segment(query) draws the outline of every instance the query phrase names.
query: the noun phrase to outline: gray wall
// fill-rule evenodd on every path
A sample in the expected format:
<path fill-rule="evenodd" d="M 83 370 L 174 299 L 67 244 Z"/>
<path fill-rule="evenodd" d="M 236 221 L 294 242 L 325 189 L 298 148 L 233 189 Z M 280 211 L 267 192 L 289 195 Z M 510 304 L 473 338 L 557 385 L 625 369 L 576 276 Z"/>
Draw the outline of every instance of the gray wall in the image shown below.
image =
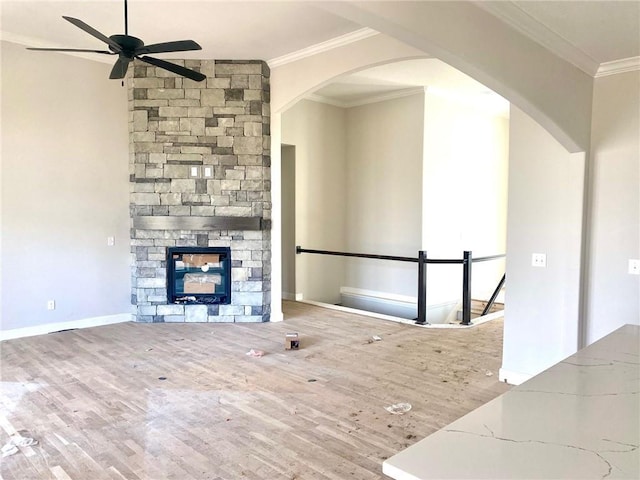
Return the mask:
<path fill-rule="evenodd" d="M 586 343 L 591 343 L 624 324 L 640 322 L 640 276 L 627 274 L 628 259 L 640 257 L 640 72 L 630 72 L 595 79 L 590 175 L 591 179 L 589 210 L 590 227 L 588 272 L 585 336 Z"/>
<path fill-rule="evenodd" d="M 22 47 L 2 41 L 2 124 L 1 283 L 1 329 L 6 330 L 54 323 L 130 313 L 129 274 L 127 90 L 117 82 L 108 80 L 110 66 L 53 53 L 29 52 Z M 47 300 L 56 300 L 56 310 L 47 311 Z M 115 236 L 115 246 L 107 246 L 107 236 Z"/>
<path fill-rule="evenodd" d="M 347 228 L 347 251 L 375 254 L 416 257 L 421 245 L 422 177 L 424 123 L 424 93 L 346 109 L 348 134 L 347 143 Z M 415 264 L 364 259 L 348 259 L 344 286 L 372 291 L 412 296 L 416 294 L 416 268 Z"/>
<path fill-rule="evenodd" d="M 303 100 L 287 111 L 282 117 L 282 143 L 296 146 L 296 211 L 295 215 L 296 243 L 306 248 L 332 250 L 345 250 L 346 180 L 346 116 L 344 109 L 311 101 Z M 344 274 L 343 259 L 338 257 L 304 254 L 296 257 L 296 293 L 303 293 L 304 299 L 336 304 L 339 300 L 339 289 L 343 282 Z"/>
<path fill-rule="evenodd" d="M 516 383 L 523 376 L 534 375 L 575 352 L 577 345 L 580 279 L 582 212 L 584 173 L 584 155 L 570 154 L 550 134 L 523 112 L 513 106 L 510 118 L 510 149 L 507 239 L 506 290 L 503 363 L 501 377 Z M 532 267 L 532 253 L 544 253 L 547 257 L 547 268 Z"/>
<path fill-rule="evenodd" d="M 541 127 L 520 111 L 513 109 L 511 119 L 508 232 L 507 284 L 503 365 L 500 378 L 518 382 L 536 374 L 570 354 L 582 345 L 592 343 L 623 324 L 640 324 L 640 277 L 627 272 L 629 258 L 640 258 L 640 72 L 630 72 L 596 79 L 594 85 L 592 144 L 585 181 L 585 162 L 580 154 L 569 154 Z M 547 253 L 548 267 L 543 269 L 530 266 L 533 252 Z M 582 274 L 584 289 L 580 298 L 580 278 Z M 583 185 L 587 185 L 586 200 L 583 204 Z M 584 252 L 584 263 L 578 256 L 582 247 Z"/>

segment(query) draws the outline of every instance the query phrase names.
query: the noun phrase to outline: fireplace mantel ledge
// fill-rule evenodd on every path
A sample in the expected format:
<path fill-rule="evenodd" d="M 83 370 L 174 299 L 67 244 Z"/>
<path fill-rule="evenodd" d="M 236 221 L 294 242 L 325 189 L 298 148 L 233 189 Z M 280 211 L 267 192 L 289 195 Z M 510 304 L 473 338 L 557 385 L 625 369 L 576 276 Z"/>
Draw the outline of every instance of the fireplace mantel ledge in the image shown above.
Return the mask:
<path fill-rule="evenodd" d="M 220 216 L 137 216 L 133 218 L 133 228 L 144 230 L 265 230 L 269 228 L 268 221 L 261 217 L 242 217 Z"/>

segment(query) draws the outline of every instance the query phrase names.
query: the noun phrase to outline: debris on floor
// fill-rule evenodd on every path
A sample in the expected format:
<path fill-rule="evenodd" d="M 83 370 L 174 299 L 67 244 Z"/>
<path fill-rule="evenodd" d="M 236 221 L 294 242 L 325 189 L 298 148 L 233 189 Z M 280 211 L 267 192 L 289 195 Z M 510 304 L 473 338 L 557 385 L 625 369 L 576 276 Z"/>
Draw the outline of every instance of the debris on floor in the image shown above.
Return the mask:
<path fill-rule="evenodd" d="M 295 350 L 299 349 L 300 345 L 299 336 L 297 332 L 293 332 L 291 333 L 287 333 L 285 336 L 285 350 Z"/>
<path fill-rule="evenodd" d="M 159 379 L 157 380 L 167 380 L 167 377 L 163 376 L 161 376 L 157 378 Z"/>
<path fill-rule="evenodd" d="M 410 411 L 412 407 L 412 405 L 408 403 L 398 403 L 385 407 L 385 408 L 388 412 L 394 414 L 398 415 L 406 413 Z"/>
<path fill-rule="evenodd" d="M 13 445 L 11 441 L 2 447 L 2 458 L 12 455 L 18 452 L 19 451 L 17 446 Z"/>
<path fill-rule="evenodd" d="M 485 374 L 488 377 L 493 376 L 493 373 L 492 372 L 487 370 Z"/>
<path fill-rule="evenodd" d="M 247 356 L 256 357 L 262 357 L 264 354 L 264 352 L 260 350 L 250 349 L 246 354 Z"/>
<path fill-rule="evenodd" d="M 30 437 L 22 436 L 19 432 L 10 437 L 10 440 L 3 446 L 1 450 L 2 454 L 2 458 L 13 455 L 18 452 L 20 447 L 26 447 L 36 445 L 38 444 L 38 441 Z"/>

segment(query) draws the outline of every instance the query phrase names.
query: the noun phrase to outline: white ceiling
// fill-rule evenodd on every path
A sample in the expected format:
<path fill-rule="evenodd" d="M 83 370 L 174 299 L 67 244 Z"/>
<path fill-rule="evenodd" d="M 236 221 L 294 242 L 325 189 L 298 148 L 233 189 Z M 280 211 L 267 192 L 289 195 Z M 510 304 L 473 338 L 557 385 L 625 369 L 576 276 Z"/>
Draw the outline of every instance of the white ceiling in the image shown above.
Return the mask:
<path fill-rule="evenodd" d="M 186 39 L 193 39 L 203 47 L 202 51 L 162 55 L 162 58 L 253 59 L 269 60 L 316 44 L 359 29 L 358 25 L 302 2 L 187 1 L 129 0 L 128 5 L 129 34 L 140 38 L 147 44 Z M 22 0 L 18 1 L 2 0 L 1 28 L 3 39 L 27 43 L 31 46 L 45 46 L 79 48 L 105 48 L 104 44 L 63 19 L 63 15 L 78 18 L 108 36 L 124 33 L 124 9 L 122 0 L 42 1 Z"/>
<path fill-rule="evenodd" d="M 209 0 L 191 1 L 129 0 L 129 34 L 142 38 L 146 44 L 192 38 L 202 45 L 203 51 L 158 55 L 163 58 L 278 59 L 366 27 L 344 19 L 306 1 L 223 1 Z M 587 1 L 481 1 L 476 4 L 593 76 L 601 64 L 640 56 L 640 1 L 591 0 Z M 2 39 L 30 46 L 104 49 L 101 42 L 62 19 L 62 15 L 78 18 L 105 34 L 124 33 L 123 0 L 82 0 L 70 1 L 48 0 L 1 0 L 0 27 Z M 462 95 L 488 96 L 486 88 L 461 73 L 434 59 L 415 62 L 404 62 L 345 77 L 315 93 L 343 104 L 362 102 L 364 98 L 422 86 L 454 88 Z M 113 62 L 112 56 L 89 55 L 93 60 Z M 49 53 L 29 52 L 34 55 L 44 55 Z"/>

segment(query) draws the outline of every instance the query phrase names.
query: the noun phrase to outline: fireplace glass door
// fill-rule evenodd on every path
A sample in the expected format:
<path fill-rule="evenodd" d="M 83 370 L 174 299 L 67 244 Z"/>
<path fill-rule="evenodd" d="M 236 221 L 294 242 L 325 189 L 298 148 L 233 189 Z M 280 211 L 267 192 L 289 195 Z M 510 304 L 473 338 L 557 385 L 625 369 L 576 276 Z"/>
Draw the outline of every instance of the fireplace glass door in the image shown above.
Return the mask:
<path fill-rule="evenodd" d="M 190 304 L 229 304 L 231 300 L 231 257 L 229 248 L 219 247 L 172 247 L 167 250 L 167 295 L 169 303 Z"/>

